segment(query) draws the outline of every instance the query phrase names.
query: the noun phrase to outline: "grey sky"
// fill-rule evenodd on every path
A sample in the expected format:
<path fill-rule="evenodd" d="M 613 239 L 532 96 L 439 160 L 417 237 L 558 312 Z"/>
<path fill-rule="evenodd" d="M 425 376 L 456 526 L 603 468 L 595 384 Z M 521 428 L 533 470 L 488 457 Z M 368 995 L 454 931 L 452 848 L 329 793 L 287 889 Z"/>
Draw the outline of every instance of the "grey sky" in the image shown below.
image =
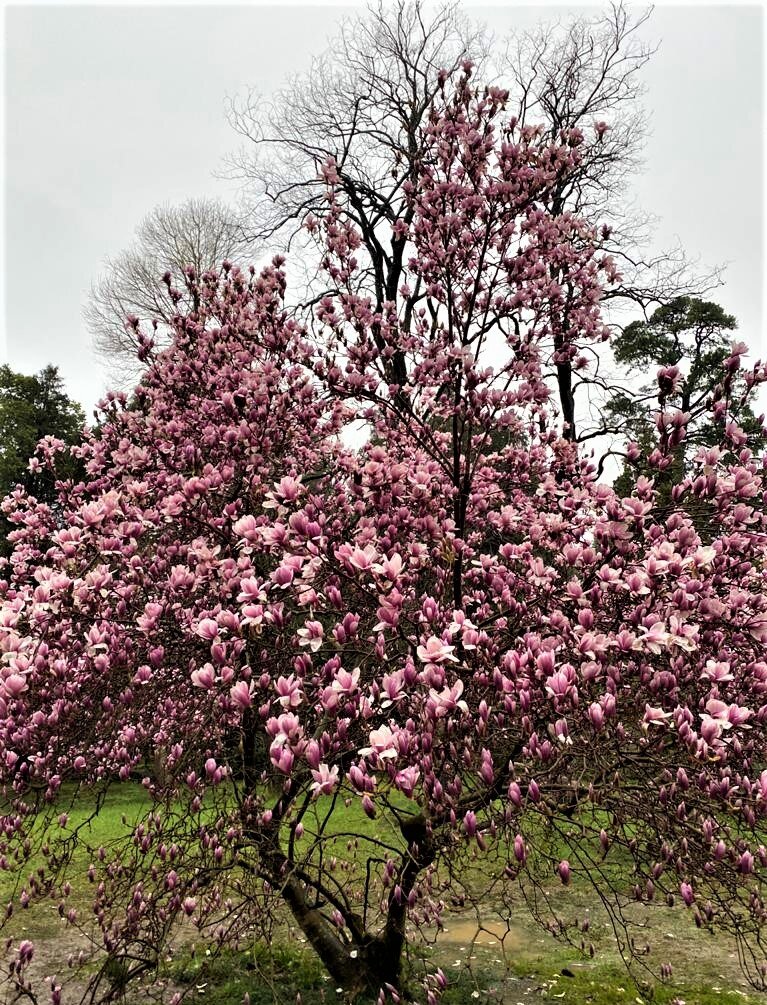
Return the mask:
<path fill-rule="evenodd" d="M 6 9 L 5 293 L 6 357 L 14 369 L 32 373 L 51 361 L 60 367 L 70 394 L 90 409 L 106 385 L 81 319 L 81 306 L 105 256 L 124 249 L 141 217 L 156 204 L 204 194 L 231 198 L 235 189 L 212 174 L 239 141 L 225 120 L 224 99 L 251 84 L 266 92 L 323 48 L 336 20 L 352 7 L 145 7 L 10 6 Z M 763 13 L 760 7 L 657 7 L 644 34 L 662 46 L 644 71 L 652 133 L 646 148 L 646 167 L 634 186 L 639 205 L 660 216 L 657 247 L 679 240 L 688 253 L 710 264 L 730 261 L 725 287 L 715 297 L 741 320 L 741 336 L 759 351 L 762 331 Z M 465 6 L 500 35 L 521 22 L 526 26 L 555 12 L 550 8 Z"/>

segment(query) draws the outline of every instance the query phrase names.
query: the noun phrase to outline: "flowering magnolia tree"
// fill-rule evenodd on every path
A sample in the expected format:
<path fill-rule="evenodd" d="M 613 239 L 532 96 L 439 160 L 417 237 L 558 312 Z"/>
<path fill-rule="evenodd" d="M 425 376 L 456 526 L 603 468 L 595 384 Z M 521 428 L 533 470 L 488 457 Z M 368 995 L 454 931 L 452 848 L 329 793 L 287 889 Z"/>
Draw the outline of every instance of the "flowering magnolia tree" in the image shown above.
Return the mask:
<path fill-rule="evenodd" d="M 409 262 L 407 283 L 379 311 L 358 291 L 355 254 L 362 238 L 338 207 L 339 177 L 331 160 L 323 165 L 329 211 L 309 224 L 336 292 L 317 303 L 311 332 L 286 319 L 280 259 L 257 277 L 224 266 L 219 275 L 187 276 L 200 308 L 174 320 L 172 347 L 156 353 L 147 334 L 136 332 L 146 372 L 132 399 L 108 398 L 100 425 L 74 450 L 88 472 L 81 484 L 61 483 L 56 507 L 18 493 L 3 505 L 16 530 L 2 588 L 0 766 L 4 795 L 2 866 L 20 873 L 18 902 L 55 892 L 66 922 L 92 930 L 110 959 L 90 988 L 120 965 L 121 982 L 155 965 L 175 922 L 186 917 L 221 947 L 265 934 L 286 908 L 339 986 L 388 998 L 406 990 L 405 949 L 418 928 L 433 929 L 447 906 L 475 895 L 480 879 L 462 866 L 484 855 L 482 878 L 500 900 L 514 888 L 539 914 L 543 882 L 582 872 L 618 921 L 626 898 L 682 900 L 700 925 L 718 924 L 739 936 L 750 979 L 763 984 L 767 797 L 767 641 L 765 471 L 733 419 L 735 384 L 749 393 L 767 377 L 764 366 L 743 372 L 744 346 L 734 346 L 710 405 L 721 443 L 702 450 L 673 492 L 674 512 L 656 510 L 654 481 L 642 476 L 628 499 L 598 482 L 555 408 L 558 363 L 586 367 L 586 347 L 607 337 L 599 298 L 619 278 L 582 220 L 544 210 L 549 191 L 578 169 L 583 135 L 572 129 L 553 140 L 506 115 L 504 91 L 474 89 L 467 63 L 434 103 L 417 180 L 404 182 L 405 213 L 396 225 L 396 252 Z M 93 912 L 87 919 L 69 902 L 64 868 L 85 832 L 70 827 L 62 801 L 87 786 L 98 810 L 107 781 L 142 777 L 151 806 L 125 842 L 92 850 Z M 659 409 L 650 471 L 668 468 L 685 433 L 686 415 Z M 366 419 L 371 437 L 357 452 L 343 448 L 339 431 L 353 417 Z M 30 994 L 31 943 L 22 943 L 10 968 L 13 982 Z M 618 889 L 609 857 L 631 862 L 629 890 Z M 56 467 L 62 444 L 42 442 L 39 462 Z M 703 540 L 692 515 L 703 506 L 715 531 Z M 563 860 L 561 839 L 576 819 L 581 835 Z M 421 997 L 436 1001 L 444 978 L 427 977 Z M 44 832 L 37 817 L 46 811 L 59 821 Z"/>

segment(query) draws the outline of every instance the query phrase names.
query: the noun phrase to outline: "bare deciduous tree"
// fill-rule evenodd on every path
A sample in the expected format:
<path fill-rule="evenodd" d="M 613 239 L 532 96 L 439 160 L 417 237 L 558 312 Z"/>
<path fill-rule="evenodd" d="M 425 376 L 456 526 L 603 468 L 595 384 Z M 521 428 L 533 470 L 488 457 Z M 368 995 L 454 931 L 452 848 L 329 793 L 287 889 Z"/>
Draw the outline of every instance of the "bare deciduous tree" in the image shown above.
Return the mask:
<path fill-rule="evenodd" d="M 659 254 L 649 251 L 654 218 L 633 208 L 626 196 L 629 179 L 641 164 L 647 119 L 641 104 L 641 70 L 655 50 L 641 38 L 650 12 L 631 15 L 620 4 L 593 18 L 578 18 L 514 34 L 502 46 L 464 16 L 455 2 L 443 6 L 427 21 L 422 0 L 399 0 L 392 6 L 380 2 L 364 16 L 343 20 L 338 37 L 303 75 L 297 75 L 267 100 L 253 91 L 230 105 L 230 121 L 245 142 L 229 160 L 230 174 L 244 182 L 248 228 L 255 239 L 300 247 L 302 229 L 312 217 L 322 218 L 327 213 L 325 172 L 329 163 L 337 176 L 345 213 L 362 234 L 360 292 L 370 296 L 377 309 L 397 299 L 407 271 L 408 249 L 406 234 L 412 212 L 408 192 L 423 156 L 430 111 L 447 72 L 466 62 L 472 63 L 474 76 L 506 89 L 520 123 L 538 127 L 554 140 L 570 129 L 580 129 L 584 136 L 580 169 L 551 194 L 550 210 L 557 214 L 574 211 L 599 227 L 601 250 L 616 257 L 622 278 L 608 294 L 611 320 L 619 324 L 628 307 L 630 319 L 680 295 L 700 296 L 719 283 L 719 270 L 695 270 L 679 247 Z M 612 386 L 600 359 L 590 376 L 574 374 L 572 360 L 553 354 L 551 364 L 563 407 L 566 435 L 576 439 L 575 392 L 580 385 L 591 399 Z M 311 308 L 326 292 L 327 275 L 305 275 L 302 306 Z M 392 360 L 392 379 L 402 384 L 404 360 Z M 417 287 L 409 296 L 411 312 L 425 296 Z"/>
<path fill-rule="evenodd" d="M 650 9 L 632 18 L 622 5 L 613 5 L 610 11 L 593 19 L 575 19 L 567 23 L 546 24 L 510 40 L 499 68 L 503 80 L 511 79 L 512 96 L 517 95 L 519 120 L 542 125 L 553 140 L 565 129 L 580 128 L 587 139 L 579 168 L 556 189 L 550 208 L 556 213 L 571 210 L 601 225 L 602 246 L 618 259 L 624 280 L 606 295 L 613 301 L 629 301 L 645 310 L 676 297 L 681 289 L 701 292 L 716 284 L 720 270 L 694 271 L 680 248 L 666 249 L 660 254 L 646 254 L 656 218 L 635 206 L 629 196 L 631 180 L 644 163 L 643 150 L 648 130 L 648 117 L 641 103 L 645 90 L 640 72 L 656 50 L 640 37 L 650 18 Z"/>
<path fill-rule="evenodd" d="M 132 315 L 144 323 L 158 321 L 157 340 L 162 343 L 163 327 L 175 315 L 195 308 L 190 293 L 183 281 L 185 270 L 194 269 L 196 276 L 211 269 L 218 270 L 224 260 L 239 261 L 253 256 L 255 244 L 245 236 L 237 214 L 219 200 L 200 198 L 188 200 L 176 206 L 158 205 L 138 225 L 132 245 L 115 257 L 106 260 L 104 272 L 92 286 L 84 314 L 97 353 L 104 361 L 112 378 L 126 383 L 139 375 L 140 367 L 136 354 L 137 345 L 135 328 L 125 323 Z M 163 278 L 171 273 L 171 284 Z"/>
<path fill-rule="evenodd" d="M 322 168 L 331 161 L 335 164 L 346 199 L 344 208 L 362 232 L 369 261 L 361 273 L 361 285 L 369 286 L 377 304 L 395 297 L 405 265 L 405 240 L 392 231 L 397 220 L 409 221 L 407 182 L 414 180 L 424 149 L 424 134 L 432 104 L 439 91 L 443 71 L 455 71 L 467 58 L 483 66 L 490 50 L 488 36 L 471 25 L 454 4 L 442 7 L 430 21 L 425 21 L 421 3 L 399 2 L 392 7 L 381 3 L 366 16 L 342 20 L 339 34 L 327 51 L 313 59 L 307 74 L 294 76 L 268 99 L 251 90 L 243 99 L 231 102 L 229 121 L 246 142 L 228 161 L 233 174 L 244 181 L 251 232 L 256 239 L 293 245 L 308 218 L 322 216 L 326 209 L 326 183 Z M 317 292 L 310 276 L 307 289 Z"/>

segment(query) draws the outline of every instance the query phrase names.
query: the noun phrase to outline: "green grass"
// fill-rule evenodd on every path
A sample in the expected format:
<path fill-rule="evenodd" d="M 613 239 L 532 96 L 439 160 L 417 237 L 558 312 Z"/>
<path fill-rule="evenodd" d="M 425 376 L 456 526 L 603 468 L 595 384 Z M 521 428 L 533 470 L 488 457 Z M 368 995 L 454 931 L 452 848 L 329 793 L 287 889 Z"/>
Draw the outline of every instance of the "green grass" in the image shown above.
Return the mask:
<path fill-rule="evenodd" d="M 259 942 L 246 952 L 238 953 L 229 952 L 214 956 L 184 953 L 168 968 L 168 976 L 175 985 L 195 990 L 207 1005 L 242 1005 L 244 994 L 249 994 L 251 1005 L 294 1005 L 299 993 L 302 1005 L 319 1005 L 346 1000 L 308 949 L 278 942 L 268 948 Z M 447 974 L 448 986 L 441 999 L 442 1005 L 462 1005 L 473 1000 L 472 995 L 479 986 L 468 972 Z M 373 1005 L 377 996 L 362 994 L 355 999 L 355 1005 Z M 483 997 L 486 1002 L 489 996 L 485 991 Z"/>
<path fill-rule="evenodd" d="M 93 816 L 96 799 L 95 793 L 87 790 L 62 792 L 50 825 L 62 835 L 71 835 L 78 827 L 81 841 L 75 849 L 66 872 L 66 878 L 72 885 L 70 904 L 80 912 L 89 910 L 92 897 L 92 887 L 87 878 L 86 872 L 91 859 L 85 843 L 93 847 L 106 845 L 125 836 L 149 807 L 150 801 L 144 789 L 133 783 L 113 784 L 103 795 L 103 803 L 97 816 Z M 55 902 L 45 898 L 33 898 L 28 909 L 22 909 L 16 904 L 13 918 L 5 931 L 19 938 L 31 938 L 35 940 L 52 940 L 61 935 L 62 925 Z M 28 887 L 30 874 L 47 865 L 44 856 L 37 850 L 20 868 L 11 860 L 9 869 L 0 872 L 0 905 L 4 905 L 14 900 L 23 888 Z M 60 829 L 57 820 L 58 814 L 66 812 L 68 819 L 66 825 Z M 33 841 L 43 836 L 40 825 L 36 824 L 32 831 Z"/>
<path fill-rule="evenodd" d="M 500 947 L 458 945 L 453 935 L 421 954 L 431 969 L 441 966 L 450 982 L 443 1005 L 460 1005 L 477 1001 L 512 1005 L 547 1001 L 575 1005 L 628 1005 L 648 999 L 663 1005 L 683 1000 L 688 1005 L 759 1005 L 760 997 L 748 994 L 723 940 L 694 932 L 688 911 L 652 908 L 650 932 L 675 967 L 672 983 L 636 986 L 618 957 L 608 927 L 597 923 L 598 912 L 588 878 L 576 869 L 571 886 L 564 891 L 552 876 L 551 891 L 557 911 L 581 917 L 590 910 L 593 924 L 588 938 L 596 944 L 596 957 L 592 961 L 541 932 L 530 919 L 523 904 L 514 902 L 509 923 L 514 929 L 514 946 L 504 957 Z M 207 955 L 204 946 L 193 954 L 186 943 L 160 976 L 212 1005 L 240 1005 L 247 991 L 252 1005 L 295 1005 L 299 993 L 303 1005 L 343 1001 L 312 951 L 294 940 L 286 926 L 272 947 L 256 944 L 246 952 Z M 63 804 L 56 809 L 68 813 L 65 834 L 81 826 L 84 842 L 93 848 L 124 838 L 152 803 L 142 787 L 131 782 L 110 787 L 98 815 L 91 820 L 95 793 L 63 794 Z M 325 831 L 340 859 L 346 855 L 347 833 L 402 845 L 396 822 L 382 812 L 374 821 L 364 816 L 356 799 L 348 808 L 339 799 Z M 20 938 L 30 937 L 54 946 L 63 930 L 53 901 L 41 899 L 25 911 L 17 911 L 4 933 Z M 85 876 L 91 853 L 84 846 L 74 852 L 68 875 L 73 887 L 72 903 L 87 910 L 93 889 Z M 331 805 L 329 796 L 311 805 L 301 846 L 308 847 L 311 831 L 321 823 Z M 8 900 L 19 881 L 11 872 L 0 873 L 0 903 Z M 611 853 L 608 857 L 615 878 L 627 879 L 628 872 L 620 854 Z M 572 838 L 556 839 L 551 850 L 565 857 L 578 836 L 574 827 Z M 468 862 L 468 875 L 480 875 L 484 859 Z M 398 810 L 413 812 L 413 805 L 403 800 Z M 38 864 L 33 861 L 24 870 L 21 881 Z M 446 917 L 447 927 L 463 916 L 459 915 Z M 493 917 L 493 904 L 487 904 L 487 918 Z"/>
<path fill-rule="evenodd" d="M 207 1005 L 242 1005 L 244 994 L 249 993 L 251 1005 L 271 1005 L 276 1001 L 295 1005 L 296 995 L 300 993 L 303 1005 L 313 1005 L 325 1000 L 329 987 L 329 982 L 317 957 L 308 950 L 276 944 L 269 948 L 257 942 L 250 950 L 241 953 L 223 952 L 213 956 L 198 952 L 184 951 L 168 968 L 167 975 L 174 984 L 196 991 L 198 997 L 203 997 Z"/>
<path fill-rule="evenodd" d="M 688 1005 L 758 1005 L 763 999 L 740 991 L 728 990 L 718 985 L 673 980 L 666 984 L 639 977 L 636 982 L 619 962 L 602 961 L 598 960 L 585 962 L 573 958 L 573 954 L 560 949 L 531 955 L 513 961 L 509 972 L 532 985 L 526 1001 L 547 1000 L 565 1005 L 632 1005 L 649 1002 L 665 1005 L 681 1000 Z"/>
<path fill-rule="evenodd" d="M 86 843 L 92 847 L 105 846 L 125 836 L 151 805 L 148 796 L 143 788 L 133 783 L 112 784 L 102 795 L 103 801 L 99 813 L 94 816 L 96 804 L 96 792 L 87 789 L 62 793 L 57 803 L 49 828 L 64 838 L 79 831 L 79 844 L 74 853 L 71 867 L 73 884 L 77 879 L 80 868 L 87 868 L 88 863 Z M 0 872 L 0 898 L 7 898 L 16 886 L 20 874 L 10 871 Z M 44 864 L 44 857 L 38 853 L 32 856 L 25 865 L 23 871 L 24 876 Z M 43 835 L 38 822 L 32 829 L 33 841 Z M 60 828 L 57 819 L 64 812 L 67 817 L 66 824 Z M 46 819 L 44 815 L 37 821 Z"/>
<path fill-rule="evenodd" d="M 642 1005 L 649 1002 L 667 1005 L 682 1001 L 689 1005 L 758 1005 L 763 999 L 715 985 L 674 981 L 667 985 L 635 982 L 621 965 L 608 962 L 574 962 L 571 954 L 559 949 L 541 954 L 525 954 L 507 965 L 483 953 L 467 967 L 452 971 L 449 962 L 454 954 L 429 952 L 431 968 L 442 964 L 449 984 L 441 1000 L 442 1005 L 464 1005 L 471 1002 L 530 1005 L 547 1002 L 569 1005 Z M 311 1005 L 344 1000 L 309 950 L 277 942 L 269 950 L 259 943 L 244 953 L 224 953 L 216 957 L 184 953 L 169 967 L 168 976 L 174 984 L 196 993 L 208 1005 L 241 1005 L 246 992 L 252 1005 L 294 1005 L 300 992 L 302 1005 Z M 361 995 L 354 1005 L 369 1005 L 374 999 Z M 417 1002 L 421 1000 L 417 983 L 412 985 Z"/>

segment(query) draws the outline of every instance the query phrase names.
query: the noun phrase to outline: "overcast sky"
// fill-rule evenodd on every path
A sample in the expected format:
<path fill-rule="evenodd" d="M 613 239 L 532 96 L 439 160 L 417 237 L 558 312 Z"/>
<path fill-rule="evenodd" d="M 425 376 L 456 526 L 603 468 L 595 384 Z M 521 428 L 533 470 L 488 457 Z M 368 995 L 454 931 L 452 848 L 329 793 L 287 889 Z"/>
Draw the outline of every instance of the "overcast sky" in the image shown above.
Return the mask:
<path fill-rule="evenodd" d="M 215 177 L 224 156 L 239 144 L 225 117 L 225 99 L 251 85 L 268 92 L 288 74 L 306 67 L 309 56 L 322 49 L 338 18 L 353 8 L 312 6 L 50 7 L 27 5 L 6 8 L 5 55 L 5 327 L 7 360 L 16 371 L 33 372 L 50 362 L 59 366 L 70 394 L 90 410 L 106 385 L 81 318 L 82 304 L 104 258 L 125 248 L 142 216 L 155 205 L 201 195 L 232 197 L 232 185 Z M 634 184 L 639 205 L 661 217 L 656 242 L 659 248 L 679 240 L 688 254 L 710 264 L 729 262 L 725 287 L 714 296 L 739 318 L 743 338 L 759 351 L 763 318 L 763 12 L 759 6 L 664 6 L 657 8 L 643 34 L 662 45 L 644 72 L 652 132 L 646 148 L 646 167 Z M 522 8 L 509 3 L 497 9 L 465 4 L 467 12 L 485 21 L 498 35 L 557 13 L 552 7 Z"/>

